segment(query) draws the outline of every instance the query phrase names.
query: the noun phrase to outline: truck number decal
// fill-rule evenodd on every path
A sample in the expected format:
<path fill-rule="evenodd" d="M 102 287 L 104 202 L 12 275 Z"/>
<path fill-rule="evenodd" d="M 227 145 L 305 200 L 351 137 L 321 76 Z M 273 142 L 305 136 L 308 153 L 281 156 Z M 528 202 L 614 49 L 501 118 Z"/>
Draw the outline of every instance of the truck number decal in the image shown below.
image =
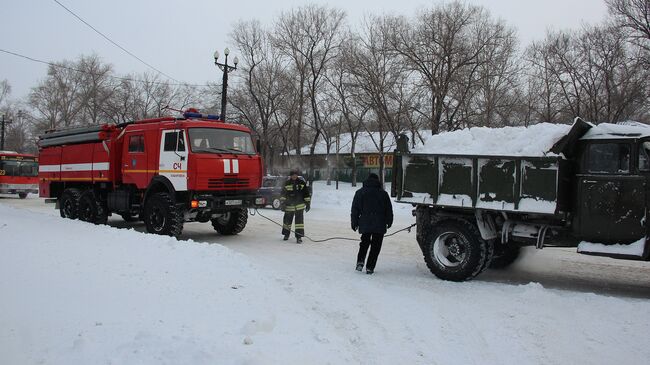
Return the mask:
<path fill-rule="evenodd" d="M 173 163 L 173 169 L 176 170 L 182 170 L 182 163 L 178 162 L 174 162 L 176 163 Z"/>

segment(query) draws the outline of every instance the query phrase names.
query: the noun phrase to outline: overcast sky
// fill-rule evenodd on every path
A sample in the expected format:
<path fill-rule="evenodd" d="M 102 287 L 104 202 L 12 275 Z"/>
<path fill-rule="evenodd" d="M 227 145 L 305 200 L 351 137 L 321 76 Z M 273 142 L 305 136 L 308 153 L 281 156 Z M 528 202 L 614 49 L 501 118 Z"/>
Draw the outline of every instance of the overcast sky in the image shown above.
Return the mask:
<path fill-rule="evenodd" d="M 241 19 L 258 19 L 269 25 L 282 12 L 309 2 L 292 0 L 245 1 L 186 0 L 182 1 L 164 0 L 111 0 L 102 2 L 89 0 L 58 0 L 64 5 L 119 44 L 145 61 L 177 80 L 195 84 L 221 80 L 221 74 L 213 63 L 212 55 L 215 49 L 223 50 L 228 45 L 235 54 L 228 35 L 234 22 Z M 152 70 L 104 39 L 63 9 L 54 0 L 0 0 L 2 12 L 2 27 L 0 39 L 0 48 L 38 59 L 49 61 L 73 60 L 80 55 L 98 54 L 105 62 L 112 63 L 117 74 L 139 73 Z M 467 2 L 484 6 L 494 17 L 502 19 L 517 29 L 522 47 L 535 40 L 543 39 L 547 29 L 578 29 L 582 23 L 594 24 L 604 20 L 607 11 L 603 0 L 468 0 Z M 413 15 L 419 8 L 431 6 L 445 1 L 399 0 L 330 0 L 310 2 L 325 4 L 345 10 L 350 24 L 356 25 L 366 13 L 383 13 Z M 12 98 L 16 99 L 27 95 L 30 89 L 45 77 L 47 66 L 0 52 L 0 80 L 7 78 L 13 89 Z"/>

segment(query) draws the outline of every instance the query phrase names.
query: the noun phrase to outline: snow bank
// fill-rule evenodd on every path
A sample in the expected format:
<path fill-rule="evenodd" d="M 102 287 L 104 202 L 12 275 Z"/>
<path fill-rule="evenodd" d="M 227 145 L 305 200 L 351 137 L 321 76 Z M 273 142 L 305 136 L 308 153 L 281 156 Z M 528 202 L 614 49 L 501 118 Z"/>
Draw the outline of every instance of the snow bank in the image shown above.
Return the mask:
<path fill-rule="evenodd" d="M 478 280 L 466 283 L 441 282 L 431 275 L 423 263 L 413 233 L 386 238 L 375 276 L 354 272 L 356 243 L 334 241 L 324 244 L 284 244 L 276 226 L 257 217 L 250 217 L 249 226 L 237 237 L 216 236 L 209 224 L 188 224 L 185 231 L 198 239 L 224 243 L 247 253 L 246 257 L 221 245 L 192 242 L 58 218 L 50 205 L 44 214 L 9 207 L 0 200 L 0 364 L 484 364 L 640 364 L 650 357 L 646 337 L 650 328 L 649 301 L 547 289 L 538 284 L 510 285 Z M 338 192 L 323 184 L 315 187 L 315 207 L 307 214 L 308 229 L 319 234 L 349 232 L 347 203 L 355 189 L 348 186 Z M 281 218 L 281 212 L 267 210 L 268 215 Z M 36 199 L 11 200 L 17 204 Z"/>
<path fill-rule="evenodd" d="M 609 254 L 615 254 L 636 256 L 640 257 L 643 255 L 645 246 L 645 238 L 640 239 L 640 240 L 630 244 L 624 245 L 622 244 L 606 245 L 598 243 L 594 243 L 583 241 L 578 246 L 578 252 L 604 253 Z"/>
<path fill-rule="evenodd" d="M 523 156 L 544 156 L 553 145 L 569 131 L 571 125 L 541 123 L 525 127 L 512 127 L 496 128 L 478 127 L 443 133 L 436 135 L 428 135 L 423 146 L 415 148 L 412 152 L 419 153 L 442 154 L 469 154 L 492 155 Z"/>
<path fill-rule="evenodd" d="M 98 226 L 8 208 L 0 204 L 0 294 L 0 364 L 102 364 L 189 364 L 318 363 L 325 359 L 334 363 L 350 363 L 348 354 L 336 351 L 341 344 L 335 337 L 327 342 L 319 340 L 316 334 L 335 331 L 328 324 L 294 301 L 284 286 L 269 278 L 244 256 L 217 244 L 209 245 L 104 226 Z"/>

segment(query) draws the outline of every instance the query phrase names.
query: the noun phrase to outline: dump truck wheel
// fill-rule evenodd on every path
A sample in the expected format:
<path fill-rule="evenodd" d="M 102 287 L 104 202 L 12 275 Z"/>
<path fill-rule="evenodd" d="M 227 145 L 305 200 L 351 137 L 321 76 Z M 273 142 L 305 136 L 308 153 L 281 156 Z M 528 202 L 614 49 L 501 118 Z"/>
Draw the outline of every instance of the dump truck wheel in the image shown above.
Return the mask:
<path fill-rule="evenodd" d="M 28 193 L 19 193 L 18 195 L 20 199 L 25 199 L 27 197 Z"/>
<path fill-rule="evenodd" d="M 274 198 L 272 201 L 272 205 L 273 209 L 278 210 L 281 208 L 282 204 L 281 200 L 278 198 Z"/>
<path fill-rule="evenodd" d="M 179 237 L 182 232 L 183 226 L 183 218 L 182 214 L 176 206 L 171 196 L 167 193 L 155 193 L 145 202 L 144 217 L 144 221 L 148 232 L 163 235 Z"/>
<path fill-rule="evenodd" d="M 228 212 L 221 216 L 217 218 L 212 219 L 212 224 L 214 229 L 219 233 L 223 235 L 234 235 L 240 233 L 245 227 L 247 223 L 248 215 L 247 209 L 237 209 Z"/>
<path fill-rule="evenodd" d="M 476 226 L 464 220 L 451 220 L 437 223 L 433 228 L 423 247 L 424 257 L 428 267 L 433 274 L 442 279 L 452 281 L 463 281 L 470 280 L 484 270 L 489 257 L 489 243 L 482 239 Z"/>
<path fill-rule="evenodd" d="M 83 221 L 95 224 L 106 224 L 108 217 L 107 211 L 102 202 L 97 199 L 93 191 L 90 190 L 85 192 L 81 195 L 79 199 L 78 210 L 78 218 Z"/>
<path fill-rule="evenodd" d="M 520 247 L 514 246 L 507 246 L 497 250 L 493 259 L 489 267 L 493 269 L 502 269 L 506 268 L 512 264 L 516 261 L 520 254 Z"/>
<path fill-rule="evenodd" d="M 59 201 L 60 215 L 62 218 L 77 219 L 78 215 L 78 205 L 81 194 L 80 190 L 75 188 L 67 188 L 62 194 Z"/>

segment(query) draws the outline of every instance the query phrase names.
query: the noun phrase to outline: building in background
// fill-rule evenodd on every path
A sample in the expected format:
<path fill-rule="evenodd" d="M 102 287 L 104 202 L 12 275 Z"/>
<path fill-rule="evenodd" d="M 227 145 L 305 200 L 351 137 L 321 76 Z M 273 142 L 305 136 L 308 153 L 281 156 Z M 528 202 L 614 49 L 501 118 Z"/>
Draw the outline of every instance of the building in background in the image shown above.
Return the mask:
<path fill-rule="evenodd" d="M 296 150 L 291 150 L 288 155 L 281 156 L 281 162 L 278 174 L 284 174 L 286 169 L 295 168 L 301 169 L 306 178 L 312 159 L 314 168 L 312 180 L 337 180 L 345 182 L 352 182 L 352 177 L 356 172 L 356 181 L 360 182 L 366 179 L 370 173 L 380 174 L 380 163 L 381 159 L 380 146 L 383 146 L 384 173 L 385 181 L 390 181 L 392 177 L 393 156 L 392 154 L 396 147 L 395 137 L 390 133 L 384 133 L 383 142 L 379 132 L 359 132 L 356 141 L 354 155 L 352 151 L 352 140 L 349 132 L 326 139 L 321 137 L 315 147 L 313 156 L 310 152 L 311 145 L 302 147 L 300 156 Z M 413 140 L 408 132 L 409 140 Z"/>

